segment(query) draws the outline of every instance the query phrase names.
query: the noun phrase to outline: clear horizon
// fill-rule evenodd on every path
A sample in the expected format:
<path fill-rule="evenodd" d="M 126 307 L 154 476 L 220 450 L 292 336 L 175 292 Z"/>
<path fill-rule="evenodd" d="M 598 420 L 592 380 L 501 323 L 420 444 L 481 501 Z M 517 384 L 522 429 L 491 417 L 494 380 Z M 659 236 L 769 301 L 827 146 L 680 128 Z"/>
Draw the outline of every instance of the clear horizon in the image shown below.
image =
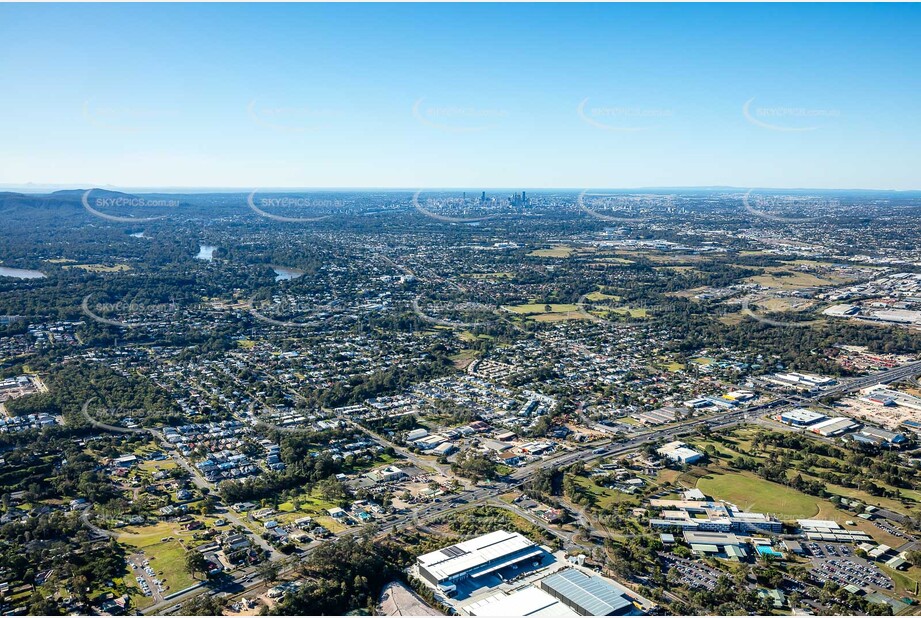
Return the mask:
<path fill-rule="evenodd" d="M 9 87 L 0 101 L 0 186 L 123 187 L 187 190 L 276 188 L 289 190 L 472 188 L 736 188 L 917 191 L 921 118 L 917 115 L 921 54 L 916 38 L 921 6 L 901 4 L 598 5 L 519 4 L 227 5 L 6 5 L 0 5 L 0 76 Z"/>

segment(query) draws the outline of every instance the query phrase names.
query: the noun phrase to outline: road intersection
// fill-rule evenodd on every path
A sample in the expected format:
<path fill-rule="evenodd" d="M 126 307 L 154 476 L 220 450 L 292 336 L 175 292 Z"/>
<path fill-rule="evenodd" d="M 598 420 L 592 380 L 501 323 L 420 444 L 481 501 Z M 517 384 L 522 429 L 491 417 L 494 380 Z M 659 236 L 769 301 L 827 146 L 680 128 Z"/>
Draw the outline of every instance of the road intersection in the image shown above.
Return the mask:
<path fill-rule="evenodd" d="M 806 395 L 779 395 L 776 399 L 744 409 L 704 418 L 692 419 L 662 428 L 644 430 L 617 440 L 609 438 L 585 444 L 578 450 L 562 452 L 516 469 L 500 481 L 463 490 L 457 495 L 462 502 L 448 501 L 427 503 L 409 511 L 399 514 L 376 526 L 376 534 L 381 535 L 413 525 L 419 526 L 448 512 L 472 508 L 482 504 L 495 503 L 499 496 L 522 486 L 537 469 L 568 466 L 578 462 L 589 463 L 595 460 L 629 453 L 648 445 L 692 435 L 704 427 L 715 430 L 728 428 L 785 408 L 805 405 L 830 397 L 857 391 L 876 384 L 888 384 L 921 374 L 921 361 L 858 378 L 846 379 L 831 387 Z M 147 608 L 144 614 L 166 614 L 177 610 L 180 604 L 200 594 L 206 593 L 225 596 L 245 594 L 265 584 L 253 566 L 239 571 L 233 578 L 214 587 L 204 586 Z M 416 464 L 430 465 L 407 451 L 375 434 L 375 439 L 407 456 Z M 571 545 L 576 544 L 571 533 L 565 533 L 541 522 L 542 527 Z M 282 574 L 293 571 L 297 565 L 296 559 L 280 570 Z M 335 535 L 340 538 L 358 534 L 357 530 L 351 529 Z M 306 558 L 317 545 L 303 550 L 299 555 L 299 560 Z M 275 551 L 271 560 L 280 561 L 287 558 Z M 450 475 L 449 469 L 439 466 L 438 471 Z"/>

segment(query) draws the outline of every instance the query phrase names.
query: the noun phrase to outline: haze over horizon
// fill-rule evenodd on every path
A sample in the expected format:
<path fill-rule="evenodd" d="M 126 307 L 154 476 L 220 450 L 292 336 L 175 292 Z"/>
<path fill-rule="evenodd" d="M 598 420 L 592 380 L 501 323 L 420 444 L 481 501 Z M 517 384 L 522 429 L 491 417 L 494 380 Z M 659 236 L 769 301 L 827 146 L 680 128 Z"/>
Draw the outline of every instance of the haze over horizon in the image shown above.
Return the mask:
<path fill-rule="evenodd" d="M 247 193 L 252 191 L 293 192 L 325 192 L 329 191 L 368 192 L 380 191 L 389 192 L 437 191 L 473 191 L 502 192 L 524 190 L 535 193 L 556 192 L 578 192 L 586 189 L 575 187 L 450 186 L 416 187 L 378 187 L 288 186 L 265 187 L 237 186 L 140 186 L 96 185 L 89 183 L 58 184 L 52 183 L 0 183 L 0 191 L 36 194 L 47 192 L 74 190 L 97 190 L 117 192 L 212 193 Z M 592 187 L 590 191 L 617 191 L 621 192 L 658 191 L 740 191 L 755 190 L 789 192 L 807 192 L 811 191 L 832 192 L 855 192 L 906 193 L 921 192 L 918 188 L 897 189 L 862 187 L 748 187 L 725 185 L 673 186 L 656 186 Z"/>
<path fill-rule="evenodd" d="M 0 75 L 11 87 L 0 102 L 0 186 L 215 188 L 376 189 L 460 187 L 483 188 L 679 188 L 702 187 L 916 190 L 921 122 L 917 113 L 921 53 L 915 41 L 919 5 L 345 5 L 7 5 L 0 6 Z"/>

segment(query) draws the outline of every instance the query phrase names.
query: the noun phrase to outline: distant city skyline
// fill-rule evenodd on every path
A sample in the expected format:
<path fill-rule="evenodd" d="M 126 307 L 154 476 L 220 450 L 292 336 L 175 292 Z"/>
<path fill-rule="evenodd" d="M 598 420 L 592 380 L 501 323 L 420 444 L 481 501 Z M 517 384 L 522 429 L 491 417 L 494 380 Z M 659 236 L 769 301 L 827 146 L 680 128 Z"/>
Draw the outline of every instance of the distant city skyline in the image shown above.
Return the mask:
<path fill-rule="evenodd" d="M 498 194 L 506 195 L 521 191 L 522 187 L 351 187 L 317 186 L 285 187 L 217 186 L 213 187 L 197 186 L 130 186 L 96 185 L 89 183 L 46 184 L 36 183 L 0 183 L 0 192 L 15 192 L 27 194 L 43 194 L 57 191 L 78 190 L 96 190 L 116 192 L 133 192 L 137 193 L 156 192 L 181 194 L 212 193 L 249 193 L 253 191 L 283 193 L 338 192 L 386 192 L 411 194 L 418 191 L 456 193 L 485 191 L 488 197 L 494 197 Z M 896 189 L 857 187 L 789 187 L 693 186 L 676 187 L 666 186 L 644 187 L 591 187 L 592 192 L 606 191 L 623 192 L 713 192 L 766 191 L 789 192 L 858 192 L 908 194 L 921 193 L 921 189 Z M 538 194 L 562 192 L 577 194 L 587 189 L 577 187 L 524 187 L 524 191 Z"/>
<path fill-rule="evenodd" d="M 921 134 L 917 103 L 921 89 L 921 51 L 915 39 L 921 11 L 917 4 L 701 5 L 520 4 L 224 5 L 24 5 L 0 4 L 0 76 L 7 87 L 0 101 L 0 187 L 107 187 L 182 190 L 483 189 L 487 190 L 729 188 L 918 190 Z"/>

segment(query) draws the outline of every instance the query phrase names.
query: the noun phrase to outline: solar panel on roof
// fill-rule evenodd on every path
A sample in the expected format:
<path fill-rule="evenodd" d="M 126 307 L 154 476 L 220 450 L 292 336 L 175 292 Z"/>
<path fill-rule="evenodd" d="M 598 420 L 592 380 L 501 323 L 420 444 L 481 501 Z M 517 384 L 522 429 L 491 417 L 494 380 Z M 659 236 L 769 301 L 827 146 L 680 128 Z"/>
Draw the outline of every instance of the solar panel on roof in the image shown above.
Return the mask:
<path fill-rule="evenodd" d="M 449 546 L 441 550 L 442 553 L 452 558 L 466 554 L 467 552 L 461 549 L 456 546 Z"/>

